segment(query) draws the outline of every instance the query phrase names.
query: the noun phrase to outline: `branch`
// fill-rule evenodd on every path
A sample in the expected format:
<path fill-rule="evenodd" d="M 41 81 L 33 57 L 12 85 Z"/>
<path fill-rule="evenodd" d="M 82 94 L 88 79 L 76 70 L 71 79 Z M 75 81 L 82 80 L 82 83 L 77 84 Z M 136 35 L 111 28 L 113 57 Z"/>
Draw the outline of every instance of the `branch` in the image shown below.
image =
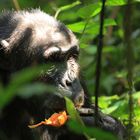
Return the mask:
<path fill-rule="evenodd" d="M 103 32 L 104 20 L 105 8 L 105 4 L 106 0 L 102 0 L 102 8 L 100 16 L 100 26 L 99 35 L 99 39 L 97 49 L 97 56 L 96 71 L 96 76 L 95 91 L 95 122 L 97 122 L 98 118 L 98 100 L 100 85 L 101 69 L 102 64 L 101 63 L 102 56 L 103 40 Z"/>

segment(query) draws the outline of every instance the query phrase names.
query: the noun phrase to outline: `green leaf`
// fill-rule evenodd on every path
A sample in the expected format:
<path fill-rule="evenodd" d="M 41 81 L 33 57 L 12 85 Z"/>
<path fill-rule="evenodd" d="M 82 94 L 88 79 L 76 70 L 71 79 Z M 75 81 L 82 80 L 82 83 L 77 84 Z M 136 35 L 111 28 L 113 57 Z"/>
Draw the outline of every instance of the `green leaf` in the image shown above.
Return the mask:
<path fill-rule="evenodd" d="M 84 21 L 80 22 L 79 22 L 67 25 L 67 27 L 71 29 L 73 32 L 82 33 L 83 30 L 86 24 L 86 22 L 82 22 Z"/>
<path fill-rule="evenodd" d="M 43 83 L 32 83 L 34 84 L 29 84 L 22 87 L 17 91 L 19 96 L 21 96 L 23 98 L 28 98 L 34 95 L 40 95 L 46 93 L 44 94 L 49 93 L 54 93 L 58 90 L 53 86 L 51 85 L 47 85 Z"/>
<path fill-rule="evenodd" d="M 89 23 L 86 28 L 85 33 L 94 34 L 98 34 L 99 32 L 99 23 L 97 22 L 89 22 Z M 86 24 L 86 22 L 82 22 L 84 21 L 80 22 L 79 22 L 72 24 L 67 25 L 69 29 L 70 28 L 73 32 L 82 33 L 83 30 Z M 117 25 L 114 19 L 105 19 L 104 27 L 113 26 Z"/>
<path fill-rule="evenodd" d="M 65 97 L 64 97 L 66 102 L 66 106 L 69 116 L 70 114 L 70 119 L 75 121 L 79 123 L 80 125 L 84 126 L 84 124 L 81 118 L 75 108 L 75 107 L 73 103 L 69 98 Z M 89 136 L 85 133 L 87 132 L 83 132 L 83 133 L 88 140 L 89 138 Z"/>
<path fill-rule="evenodd" d="M 33 79 L 38 77 L 41 72 L 41 71 L 45 69 L 46 72 L 50 67 L 50 65 L 44 65 L 46 66 L 41 66 L 29 68 L 24 69 L 20 71 L 13 75 L 11 81 L 8 86 L 4 89 L 3 90 L 1 94 L 0 95 L 0 108 L 4 107 L 4 106 L 12 100 L 17 93 L 17 92 L 22 85 L 23 87 L 23 85 L 28 83 L 33 80 Z"/>
<path fill-rule="evenodd" d="M 100 139 L 105 140 L 116 140 L 116 137 L 111 134 L 112 133 L 107 133 L 107 132 L 97 128 L 92 128 L 94 127 L 90 128 L 92 127 L 87 127 L 82 125 L 76 121 L 74 120 L 72 120 L 68 122 L 68 125 L 70 129 L 79 134 L 83 134 L 86 133 L 89 137 L 94 138 L 98 139 L 96 140 L 102 140 Z"/>
<path fill-rule="evenodd" d="M 80 45 L 80 49 L 81 47 L 86 53 L 91 54 L 91 55 L 96 54 L 97 48 L 97 46 L 95 45 L 89 45 L 81 43 Z"/>
<path fill-rule="evenodd" d="M 101 11 L 101 4 L 99 3 L 93 3 L 95 4 L 91 4 L 87 6 L 85 6 L 81 8 L 77 11 L 77 16 L 79 16 L 83 18 L 87 18 L 86 19 L 96 15 Z"/>
<path fill-rule="evenodd" d="M 105 20 L 104 26 L 106 27 L 109 26 L 116 26 L 117 24 L 115 20 L 110 18 L 106 19 Z"/>
<path fill-rule="evenodd" d="M 140 92 L 139 91 L 134 93 L 133 94 L 133 98 L 135 99 L 139 99 L 140 97 Z"/>
<path fill-rule="evenodd" d="M 82 122 L 80 117 L 78 113 L 75 108 L 74 104 L 73 103 L 69 98 L 65 97 L 66 105 L 67 110 L 71 118 L 71 119 L 76 120 Z"/>
<path fill-rule="evenodd" d="M 126 0 L 107 0 L 106 5 L 111 6 L 121 6 L 126 4 Z"/>
<path fill-rule="evenodd" d="M 110 45 L 111 46 L 104 46 L 103 49 L 103 53 L 109 53 L 117 51 L 116 50 L 116 48 L 115 47 Z"/>
<path fill-rule="evenodd" d="M 117 101 L 119 98 L 117 95 L 112 95 L 114 96 L 100 96 L 99 99 L 99 106 L 103 109 L 108 109 L 109 107 L 112 103 L 113 102 Z M 95 97 L 92 97 L 92 102 L 95 102 Z M 105 111 L 105 113 L 106 113 L 106 112 Z"/>
<path fill-rule="evenodd" d="M 129 110 L 128 112 L 128 106 L 127 108 L 128 104 L 127 99 L 129 98 L 125 99 L 127 98 L 123 98 L 123 100 L 120 100 L 120 98 L 117 102 L 116 100 L 114 104 L 112 101 L 112 105 L 109 107 L 103 110 L 103 112 L 106 112 L 104 113 L 115 115 L 117 117 L 118 117 L 122 118 L 124 113 L 124 115 L 128 115 Z"/>

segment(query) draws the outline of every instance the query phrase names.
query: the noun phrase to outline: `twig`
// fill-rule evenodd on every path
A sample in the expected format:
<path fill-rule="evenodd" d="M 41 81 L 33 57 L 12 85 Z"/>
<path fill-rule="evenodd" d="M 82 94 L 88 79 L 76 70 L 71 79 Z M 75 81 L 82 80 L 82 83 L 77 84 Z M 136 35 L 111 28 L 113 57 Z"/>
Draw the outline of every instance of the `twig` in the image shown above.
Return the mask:
<path fill-rule="evenodd" d="M 97 124 L 98 116 L 98 100 L 100 85 L 101 69 L 102 64 L 101 63 L 102 56 L 103 40 L 103 32 L 104 20 L 105 8 L 105 4 L 106 0 L 102 0 L 102 8 L 100 16 L 100 26 L 99 35 L 99 39 L 97 49 L 97 56 L 96 71 L 96 76 L 95 91 L 95 121 Z"/>
<path fill-rule="evenodd" d="M 13 3 L 16 10 L 19 11 L 20 9 L 20 8 L 19 4 L 17 0 L 12 0 Z"/>
<path fill-rule="evenodd" d="M 85 32 L 90 19 L 91 18 L 87 18 L 85 24 L 85 25 L 83 29 L 81 35 L 80 40 L 80 42 Z"/>

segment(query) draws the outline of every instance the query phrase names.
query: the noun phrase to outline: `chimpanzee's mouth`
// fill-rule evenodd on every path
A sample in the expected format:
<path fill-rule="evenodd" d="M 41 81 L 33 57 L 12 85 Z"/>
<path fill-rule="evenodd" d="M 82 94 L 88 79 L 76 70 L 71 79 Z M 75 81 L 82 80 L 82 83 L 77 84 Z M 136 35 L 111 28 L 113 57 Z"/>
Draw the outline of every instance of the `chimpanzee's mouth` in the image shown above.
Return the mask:
<path fill-rule="evenodd" d="M 78 114 L 82 117 L 93 116 L 94 112 L 95 113 L 94 109 L 90 108 L 81 107 L 81 108 L 78 107 L 77 109 L 75 106 L 75 110 L 76 109 Z M 67 113 L 68 115 L 68 113 L 66 109 L 66 108 L 61 109 L 63 108 L 59 109 L 58 109 L 53 112 L 54 113 L 58 113 L 64 111 L 66 111 Z"/>
<path fill-rule="evenodd" d="M 66 102 L 64 98 L 64 97 L 59 96 L 54 94 L 50 94 L 49 97 L 49 99 L 46 99 L 44 102 L 43 106 L 42 111 L 46 118 L 47 117 L 48 117 L 54 113 L 57 113 L 68 110 L 66 108 Z M 81 101 L 80 103 L 80 101 L 77 103 L 78 102 L 74 103 L 75 109 L 76 109 L 80 116 L 89 116 L 93 114 L 94 112 L 94 110 L 90 108 L 87 108 L 83 106 L 83 102 Z"/>

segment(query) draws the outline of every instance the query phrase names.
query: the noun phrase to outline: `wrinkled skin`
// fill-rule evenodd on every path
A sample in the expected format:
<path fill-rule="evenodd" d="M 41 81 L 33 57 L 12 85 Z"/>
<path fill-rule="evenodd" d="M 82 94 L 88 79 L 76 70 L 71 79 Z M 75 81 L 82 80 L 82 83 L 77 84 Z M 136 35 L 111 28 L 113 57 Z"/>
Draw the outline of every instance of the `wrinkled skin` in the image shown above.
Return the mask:
<path fill-rule="evenodd" d="M 11 78 L 12 74 L 27 67 L 43 64 L 47 64 L 51 63 L 52 65 L 49 70 L 43 69 L 35 80 L 48 84 L 52 84 L 54 86 L 58 89 L 56 93 L 57 94 L 45 93 L 39 96 L 34 96 L 28 99 L 23 99 L 17 96 L 3 109 L 0 115 L 0 139 L 6 140 L 10 138 L 10 140 L 59 140 L 68 139 L 70 140 L 75 139 L 83 140 L 87 139 L 83 136 L 75 134 L 68 130 L 66 126 L 59 128 L 55 128 L 44 126 L 31 130 L 27 126 L 31 121 L 39 122 L 49 117 L 52 113 L 66 109 L 65 108 L 65 102 L 63 96 L 69 97 L 77 108 L 86 107 L 92 108 L 91 106 L 87 106 L 88 101 L 86 97 L 85 90 L 81 84 L 79 68 L 77 61 L 79 53 L 79 47 L 78 42 L 74 34 L 61 23 L 57 21 L 52 17 L 39 10 L 32 10 L 30 11 L 24 11 L 16 12 L 12 11 L 2 13 L 0 17 L 0 77 L 4 87 L 6 88 Z M 123 126 L 116 120 L 108 116 L 104 116 L 101 112 L 98 125 L 105 130 L 110 131 L 118 135 L 121 133 L 120 139 L 123 138 Z M 95 126 L 95 123 L 92 114 L 91 116 L 84 117 L 80 116 L 87 125 Z"/>

